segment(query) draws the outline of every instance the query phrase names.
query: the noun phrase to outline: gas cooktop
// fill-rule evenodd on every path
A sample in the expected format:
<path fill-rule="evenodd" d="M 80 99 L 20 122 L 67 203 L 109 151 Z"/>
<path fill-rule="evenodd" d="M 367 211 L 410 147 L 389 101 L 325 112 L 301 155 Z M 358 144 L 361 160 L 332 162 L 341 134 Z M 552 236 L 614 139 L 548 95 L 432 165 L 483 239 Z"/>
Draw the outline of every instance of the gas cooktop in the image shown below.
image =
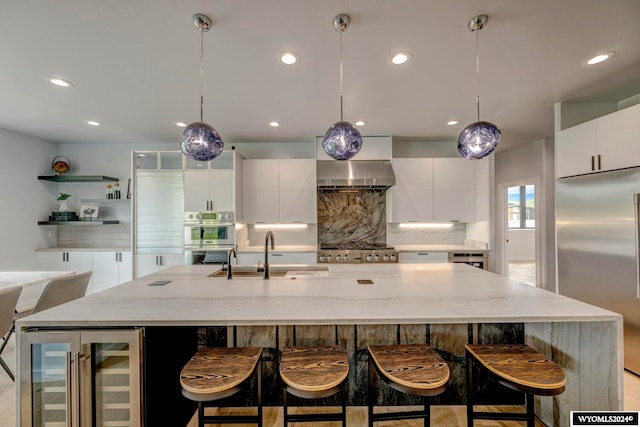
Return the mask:
<path fill-rule="evenodd" d="M 378 245 L 362 244 L 358 243 L 357 245 L 345 244 L 341 244 L 334 246 L 322 245 L 318 253 L 318 263 L 398 263 L 398 252 L 392 247 L 388 247 L 385 245 Z"/>

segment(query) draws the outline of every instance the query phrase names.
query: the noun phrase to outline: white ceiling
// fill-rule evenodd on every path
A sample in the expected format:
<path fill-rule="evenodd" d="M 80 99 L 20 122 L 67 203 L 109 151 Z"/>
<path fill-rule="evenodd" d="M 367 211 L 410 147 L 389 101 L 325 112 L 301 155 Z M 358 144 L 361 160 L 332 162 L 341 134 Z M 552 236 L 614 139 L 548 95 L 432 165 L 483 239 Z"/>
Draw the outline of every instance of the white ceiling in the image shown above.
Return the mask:
<path fill-rule="evenodd" d="M 227 143 L 254 141 L 311 141 L 339 119 L 339 37 L 331 22 L 338 12 L 351 15 L 351 26 L 343 36 L 345 120 L 366 120 L 362 135 L 386 135 L 415 140 L 454 140 L 465 125 L 475 120 L 475 36 L 466 29 L 469 18 L 481 13 L 489 14 L 488 26 L 480 32 L 481 119 L 495 123 L 504 132 L 500 149 L 553 135 L 553 104 L 560 101 L 617 101 L 640 92 L 640 0 L 243 0 L 0 0 L 0 127 L 58 142 L 178 142 L 182 131 L 174 122 L 191 122 L 199 120 L 199 67 L 200 33 L 191 21 L 193 13 L 204 13 L 214 19 L 213 29 L 205 34 L 205 121 L 217 129 Z M 615 58 L 597 66 L 584 66 L 585 59 L 600 51 L 617 51 Z M 278 53 L 293 49 L 303 58 L 299 64 L 287 67 L 278 62 Z M 404 66 L 392 66 L 389 61 L 393 51 L 409 50 L 414 58 Z M 55 87 L 43 79 L 48 76 L 58 76 L 75 83 L 70 89 Z M 88 126 L 87 119 L 102 122 L 99 128 Z M 451 118 L 460 121 L 455 127 L 445 125 Z M 280 121 L 280 128 L 268 127 L 271 120 Z"/>

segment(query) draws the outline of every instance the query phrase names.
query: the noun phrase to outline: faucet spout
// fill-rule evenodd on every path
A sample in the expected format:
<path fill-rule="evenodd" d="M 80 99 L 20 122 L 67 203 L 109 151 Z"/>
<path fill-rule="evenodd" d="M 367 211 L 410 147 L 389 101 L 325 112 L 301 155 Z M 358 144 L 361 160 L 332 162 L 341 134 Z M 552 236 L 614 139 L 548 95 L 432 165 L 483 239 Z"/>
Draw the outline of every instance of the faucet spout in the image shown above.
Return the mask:
<path fill-rule="evenodd" d="M 237 256 L 235 248 L 231 248 L 228 254 L 228 262 L 227 275 L 227 279 L 232 279 L 232 275 L 231 258 L 232 252 L 233 254 L 233 256 L 237 263 Z"/>
<path fill-rule="evenodd" d="M 269 241 L 271 244 L 271 248 L 273 251 L 274 247 L 274 236 L 272 232 L 273 231 L 267 231 L 265 238 L 265 242 L 264 263 L 264 279 L 269 279 L 269 263 L 268 259 L 269 247 Z"/>

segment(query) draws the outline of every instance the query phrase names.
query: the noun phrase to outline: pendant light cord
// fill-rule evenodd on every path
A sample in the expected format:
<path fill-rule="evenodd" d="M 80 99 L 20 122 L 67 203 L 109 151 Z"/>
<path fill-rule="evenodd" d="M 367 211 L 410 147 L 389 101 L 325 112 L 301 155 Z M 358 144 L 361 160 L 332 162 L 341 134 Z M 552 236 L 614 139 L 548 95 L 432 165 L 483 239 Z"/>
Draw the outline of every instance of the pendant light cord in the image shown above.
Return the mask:
<path fill-rule="evenodd" d="M 343 46 L 342 39 L 343 33 L 341 30 L 339 34 L 340 36 L 340 60 L 339 65 L 340 87 L 340 121 L 343 121 Z"/>
<path fill-rule="evenodd" d="M 480 119 L 480 92 L 479 94 L 480 89 L 479 68 L 479 33 L 480 29 L 475 31 L 476 35 L 476 73 L 477 95 L 477 120 L 479 123 Z"/>
<path fill-rule="evenodd" d="M 201 94 L 200 99 L 200 122 L 203 122 L 203 46 L 204 28 L 202 27 L 200 28 L 201 32 L 201 40 L 200 63 L 200 90 Z"/>

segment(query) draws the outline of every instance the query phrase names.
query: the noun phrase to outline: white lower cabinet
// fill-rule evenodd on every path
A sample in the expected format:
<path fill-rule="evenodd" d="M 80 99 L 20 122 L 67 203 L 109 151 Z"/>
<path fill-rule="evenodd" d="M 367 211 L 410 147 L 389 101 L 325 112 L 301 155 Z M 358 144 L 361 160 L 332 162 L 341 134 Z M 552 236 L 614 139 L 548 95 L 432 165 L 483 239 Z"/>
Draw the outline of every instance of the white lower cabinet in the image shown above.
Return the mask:
<path fill-rule="evenodd" d="M 77 273 L 80 273 L 92 270 L 92 252 L 76 252 L 55 251 L 51 252 L 37 252 L 36 255 L 37 263 L 39 270 L 46 271 L 73 271 Z"/>
<path fill-rule="evenodd" d="M 269 251 L 269 265 L 282 264 L 317 264 L 317 259 L 316 252 L 281 252 L 275 251 L 273 252 Z M 264 265 L 264 252 L 246 252 L 238 254 L 238 265 L 257 265 L 259 261 L 261 265 Z"/>
<path fill-rule="evenodd" d="M 152 254 L 135 254 L 135 278 L 137 278 L 150 274 L 175 265 L 184 265 L 185 259 L 184 253 L 178 254 L 164 254 L 160 255 Z"/>
<path fill-rule="evenodd" d="M 91 287 L 87 293 L 93 293 L 101 291 L 125 282 L 132 280 L 133 276 L 133 261 L 131 252 L 107 252 L 93 252 L 93 278 Z"/>
<path fill-rule="evenodd" d="M 142 426 L 142 329 L 116 330 L 40 330 L 23 332 L 20 342 L 20 383 L 21 393 L 18 425 L 29 427 L 64 426 L 116 426 L 137 427 Z"/>
<path fill-rule="evenodd" d="M 399 263 L 444 263 L 448 262 L 448 252 L 437 252 L 418 251 L 414 252 L 399 252 Z"/>

